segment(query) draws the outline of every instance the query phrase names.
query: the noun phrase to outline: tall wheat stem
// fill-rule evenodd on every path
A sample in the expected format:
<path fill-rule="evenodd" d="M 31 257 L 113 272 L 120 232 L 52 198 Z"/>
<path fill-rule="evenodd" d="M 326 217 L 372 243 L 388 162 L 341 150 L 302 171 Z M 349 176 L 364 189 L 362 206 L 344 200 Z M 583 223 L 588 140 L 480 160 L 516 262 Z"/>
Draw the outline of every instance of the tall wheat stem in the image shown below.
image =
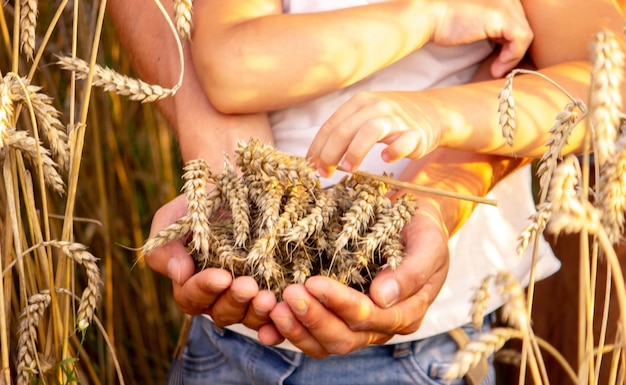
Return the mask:
<path fill-rule="evenodd" d="M 8 330 L 6 316 L 5 300 L 4 273 L 0 271 L 0 345 L 1 365 L 3 380 L 5 384 L 10 384 L 11 376 L 10 370 L 9 353 Z M 3 256 L 2 244 L 0 244 L 0 256 Z M 3 265 L 0 262 L 0 267 Z"/>
<path fill-rule="evenodd" d="M 66 207 L 62 233 L 62 240 L 67 241 L 72 241 L 73 227 L 73 215 L 75 204 L 79 173 L 84 143 L 85 127 L 89 108 L 93 78 L 93 71 L 90 71 L 86 79 L 83 99 L 79 119 L 79 123 L 70 133 L 71 151 L 70 167 L 67 186 L 68 191 Z M 107 1 L 101 1 L 94 33 L 93 43 L 91 49 L 90 66 L 92 69 L 96 61 L 105 14 Z M 70 319 L 70 306 L 69 299 L 64 302 L 63 326 L 64 325 L 64 335 L 69 335 Z M 69 261 L 65 263 L 65 270 L 58 277 L 64 281 L 63 287 L 70 287 L 71 276 L 66 272 L 71 271 L 73 263 Z M 69 340 L 65 339 L 63 344 L 62 357 L 67 357 L 69 352 Z"/>

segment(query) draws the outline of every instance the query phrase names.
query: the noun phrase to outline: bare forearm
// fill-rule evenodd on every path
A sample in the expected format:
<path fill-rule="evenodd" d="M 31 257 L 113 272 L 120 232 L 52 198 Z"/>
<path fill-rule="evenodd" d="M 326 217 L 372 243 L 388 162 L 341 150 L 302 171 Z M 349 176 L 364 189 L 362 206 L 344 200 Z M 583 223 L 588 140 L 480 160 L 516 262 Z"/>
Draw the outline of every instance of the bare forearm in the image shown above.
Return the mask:
<path fill-rule="evenodd" d="M 515 132 L 515 139 L 512 147 L 506 143 L 499 120 L 498 110 L 508 108 L 497 98 L 504 85 L 504 80 L 500 80 L 464 85 L 445 89 L 433 89 L 411 95 L 418 102 L 430 99 L 434 117 L 438 115 L 442 131 L 441 146 L 460 150 L 508 156 L 531 157 L 540 157 L 546 150 L 545 146 L 549 136 L 549 129 L 554 125 L 557 116 L 571 100 L 567 95 L 546 80 L 533 74 L 517 75 L 513 80 L 512 95 L 515 117 L 511 127 Z M 539 71 L 561 86 L 575 98 L 579 98 L 584 101 L 588 101 L 590 78 L 590 66 L 588 62 L 581 61 L 556 65 Z M 565 148 L 566 152 L 581 152 L 586 123 L 581 121 L 574 129 Z"/>
<path fill-rule="evenodd" d="M 501 180 L 513 171 L 528 163 L 528 159 L 521 159 L 471 153 L 445 149 L 438 149 L 424 158 L 412 161 L 398 179 L 408 181 L 420 185 L 482 198 Z M 441 216 L 442 221 L 450 235 L 459 229 L 475 208 L 476 203 L 466 200 L 446 197 L 434 194 L 410 192 L 417 196 L 422 215 Z"/>
<path fill-rule="evenodd" d="M 205 0 L 194 2 L 195 12 L 194 44 L 192 51 L 197 68 L 202 71 L 204 87 L 210 98 L 221 111 L 232 112 L 264 111 L 285 107 L 347 86 L 386 66 L 425 44 L 430 37 L 432 16 L 417 1 L 391 1 L 325 12 L 301 14 L 283 14 L 279 1 L 266 1 L 263 8 L 255 2 L 247 8 L 240 2 Z"/>
<path fill-rule="evenodd" d="M 256 137 L 267 143 L 272 143 L 272 137 L 267 118 L 265 114 L 231 116 L 219 113 L 212 107 L 201 86 L 187 45 L 184 48 L 185 67 L 182 86 L 173 97 L 164 99 L 158 102 L 158 106 L 177 136 L 183 160 L 205 158 L 211 167 L 218 170 L 223 166 L 223 152 L 232 153 L 239 141 Z M 108 0 L 108 11 L 124 47 L 136 72 L 146 81 L 170 87 L 177 82 L 180 71 L 179 54 L 175 40 L 169 27 L 158 9 L 153 3 L 140 0 Z M 172 13 L 172 3 L 165 1 L 163 5 Z"/>

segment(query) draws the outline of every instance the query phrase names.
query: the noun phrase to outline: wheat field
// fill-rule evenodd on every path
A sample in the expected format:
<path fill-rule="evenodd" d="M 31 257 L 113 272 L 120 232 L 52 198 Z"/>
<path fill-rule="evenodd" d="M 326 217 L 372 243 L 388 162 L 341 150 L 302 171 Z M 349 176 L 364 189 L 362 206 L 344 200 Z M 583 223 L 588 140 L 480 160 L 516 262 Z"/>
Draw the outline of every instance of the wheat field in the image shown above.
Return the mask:
<path fill-rule="evenodd" d="M 332 260 L 327 270 L 313 271 L 304 247 L 299 263 L 288 267 L 266 245 L 280 232 L 291 240 L 333 244 L 340 249 L 364 234 L 357 217 L 353 233 L 336 231 L 332 215 L 351 212 L 348 200 L 321 190 L 292 203 L 295 211 L 304 201 L 321 203 L 302 209 L 300 213 L 276 205 L 282 196 L 264 203 L 230 178 L 234 170 L 207 170 L 201 161 L 181 164 L 175 141 L 152 102 L 173 95 L 177 89 L 148 84 L 136 78 L 106 16 L 106 2 L 21 0 L 3 3 L 0 15 L 0 163 L 4 188 L 0 188 L 0 264 L 2 268 L 0 298 L 0 384 L 163 384 L 184 317 L 173 302 L 170 282 L 149 269 L 140 257 L 164 241 L 191 232 L 200 266 L 217 265 L 233 269 L 233 273 L 257 276 L 261 285 L 280 293 L 284 276 L 297 283 L 313 273 L 328 274 L 356 287 L 367 286 L 361 268 L 371 272 L 383 265 L 402 263 L 397 236 L 374 231 L 358 256 L 368 256 L 382 244 L 391 251 L 371 260 Z M 473 318 L 480 320 L 486 299 L 500 294 L 506 302 L 500 312 L 498 326 L 461 349 L 447 374 L 450 379 L 461 376 L 484 356 L 495 354 L 501 383 L 626 384 L 626 290 L 622 269 L 626 253 L 618 244 L 623 235 L 626 200 L 626 136 L 620 86 L 623 79 L 624 54 L 618 38 L 600 30 L 592 43 L 593 85 L 588 100 L 571 99 L 554 121 L 545 123 L 552 135 L 544 156 L 536 162 L 537 212 L 513 249 L 533 248 L 536 236 L 546 231 L 560 256 L 567 254 L 562 273 L 524 290 L 506 270 L 488 279 L 475 295 Z M 357 212 L 383 212 L 399 230 L 415 208 L 409 197 L 392 205 L 383 198 L 389 186 L 383 176 L 367 176 L 345 184 L 365 196 Z M 147 240 L 151 216 L 163 204 L 182 191 L 187 195 L 191 215 L 176 232 Z M 505 139 L 515 141 L 514 77 L 540 75 L 529 70 L 515 70 L 503 82 L 499 115 Z M 288 196 L 302 197 L 303 187 L 316 182 L 297 158 L 280 158 L 279 164 L 295 164 L 279 185 Z M 570 131 L 587 118 L 598 123 L 587 136 L 587 151 L 579 157 L 560 155 Z M 183 40 L 189 38 L 191 1 L 174 1 L 176 12 L 173 31 Z M 206 220 L 219 205 L 226 200 L 237 221 L 213 224 Z M 564 293 L 567 299 L 557 308 L 543 297 L 543 292 Z M 225 241 L 219 245 L 207 245 L 206 231 L 222 231 Z M 220 197 L 203 194 L 207 181 L 222 185 Z M 208 251 L 221 248 L 229 250 L 232 259 L 224 260 Z M 239 249 L 253 241 L 260 246 L 245 254 Z M 249 212 L 252 200 L 262 209 Z M 303 221 L 310 214 L 320 222 Z"/>

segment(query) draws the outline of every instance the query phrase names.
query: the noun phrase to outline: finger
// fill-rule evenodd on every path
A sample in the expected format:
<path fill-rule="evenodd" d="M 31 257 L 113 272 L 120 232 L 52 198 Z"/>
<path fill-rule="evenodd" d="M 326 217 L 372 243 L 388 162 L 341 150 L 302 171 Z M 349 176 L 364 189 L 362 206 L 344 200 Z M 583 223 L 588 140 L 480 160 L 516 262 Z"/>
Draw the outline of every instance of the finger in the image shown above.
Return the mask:
<path fill-rule="evenodd" d="M 513 69 L 520 63 L 526 54 L 534 37 L 533 33 L 530 27 L 526 22 L 522 27 L 505 29 L 504 31 L 505 35 L 503 41 L 499 42 L 502 45 L 498 56 L 492 65 L 492 75 L 495 78 L 500 78 Z"/>
<path fill-rule="evenodd" d="M 286 340 L 280 333 L 276 327 L 273 323 L 267 323 L 259 327 L 258 334 L 259 341 L 267 345 L 277 345 Z"/>
<path fill-rule="evenodd" d="M 389 163 L 404 158 L 418 159 L 426 155 L 434 146 L 433 139 L 429 138 L 425 131 L 420 129 L 411 129 L 394 136 L 390 139 L 389 144 L 383 151 L 381 155 L 384 161 Z"/>
<path fill-rule="evenodd" d="M 254 278 L 247 276 L 242 276 L 234 279 L 228 289 L 217 299 L 212 307 L 211 315 L 217 326 L 225 326 L 241 322 L 246 315 L 250 303 L 260 290 Z"/>
<path fill-rule="evenodd" d="M 352 349 L 374 343 L 382 343 L 388 340 L 397 332 L 403 330 L 416 324 L 416 328 L 421 321 L 421 317 L 425 311 L 424 301 L 419 297 L 403 302 L 401 306 L 397 306 L 387 309 L 382 309 L 374 305 L 372 301 L 364 294 L 351 289 L 340 283 L 326 277 L 317 276 L 309 279 L 306 283 L 307 290 L 324 304 L 328 310 L 335 314 L 349 326 L 349 330 L 352 335 Z M 342 346 L 342 350 L 348 350 L 350 345 Z M 335 337 L 342 334 L 334 332 Z M 318 338 L 317 334 L 311 333 Z"/>
<path fill-rule="evenodd" d="M 378 117 L 364 122 L 361 127 L 356 130 L 354 137 L 349 144 L 344 157 L 341 162 L 341 166 L 348 171 L 354 171 L 359 167 L 363 160 L 376 143 L 384 140 L 393 130 L 392 120 L 387 117 Z"/>
<path fill-rule="evenodd" d="M 145 257 L 146 262 L 150 268 L 159 273 L 167 276 L 177 284 L 181 284 L 189 278 L 193 273 L 195 268 L 192 260 L 184 246 L 182 241 L 177 240 L 168 243 L 148 254 Z M 171 224 L 186 214 L 187 210 L 186 205 L 186 200 L 184 195 L 180 195 L 161 207 L 155 214 L 152 222 L 149 237 L 154 237 L 157 233 Z"/>
<path fill-rule="evenodd" d="M 254 330 L 259 330 L 261 326 L 272 321 L 269 316 L 271 310 L 275 307 L 277 302 L 274 294 L 268 290 L 262 290 L 252 300 L 245 317 L 241 322 L 246 326 Z"/>
<path fill-rule="evenodd" d="M 405 242 L 404 261 L 393 271 L 388 268 L 379 272 L 372 282 L 369 294 L 375 304 L 383 308 L 387 308 L 416 294 L 429 282 L 436 282 L 438 289 L 442 286 L 448 271 L 449 257 L 449 252 L 447 244 L 447 236 L 441 224 L 437 213 L 432 213 L 436 216 L 434 220 L 424 212 L 414 216 L 409 224 L 405 226 L 403 233 Z M 428 211 L 429 207 L 425 205 L 418 210 Z"/>
<path fill-rule="evenodd" d="M 194 315 L 204 313 L 210 310 L 216 300 L 230 285 L 232 281 L 232 277 L 230 273 L 225 270 L 221 269 L 208 268 L 194 275 L 186 281 L 183 285 L 173 283 L 174 297 L 176 302 L 183 312 Z"/>
<path fill-rule="evenodd" d="M 330 117 L 327 121 L 323 123 L 309 147 L 306 158 L 316 164 L 320 156 L 323 149 L 337 130 L 344 125 L 343 123 L 347 117 L 351 116 L 359 107 L 355 105 L 352 99 L 346 103 L 339 107 Z"/>
<path fill-rule="evenodd" d="M 177 240 L 168 243 L 149 253 L 144 256 L 145 261 L 149 267 L 153 270 L 170 278 L 175 284 L 182 284 L 195 273 L 195 263 L 181 241 Z"/>
<path fill-rule="evenodd" d="M 307 354 L 313 357 L 318 358 L 324 357 L 329 354 L 320 343 L 309 333 L 307 328 L 303 326 L 295 316 L 290 306 L 285 302 L 281 302 L 271 311 L 270 316 L 276 328 L 280 334 L 294 345 Z"/>
<path fill-rule="evenodd" d="M 321 150 L 318 160 L 318 166 L 320 170 L 334 170 L 339 163 L 343 158 L 350 146 L 360 154 L 365 149 L 365 154 L 377 142 L 382 133 L 386 134 L 385 130 L 389 129 L 389 125 L 382 123 L 386 120 L 381 118 L 383 112 L 368 106 L 364 106 L 345 119 L 341 126 L 334 131 L 332 140 L 329 140 Z M 361 135 L 359 135 L 359 140 L 366 140 L 364 144 L 357 142 L 355 137 L 362 130 L 366 131 Z M 345 162 L 341 165 L 352 170 L 354 166 Z M 357 160 L 355 160 L 356 165 L 361 163 Z M 358 149 L 361 145 L 363 149 Z"/>

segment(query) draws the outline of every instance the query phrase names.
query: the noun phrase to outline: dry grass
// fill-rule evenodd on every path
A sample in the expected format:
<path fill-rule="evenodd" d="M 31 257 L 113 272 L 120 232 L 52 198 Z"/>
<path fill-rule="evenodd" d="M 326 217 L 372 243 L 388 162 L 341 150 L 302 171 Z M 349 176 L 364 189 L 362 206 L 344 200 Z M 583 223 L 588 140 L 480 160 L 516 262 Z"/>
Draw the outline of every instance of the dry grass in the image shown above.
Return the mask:
<path fill-rule="evenodd" d="M 0 20 L 0 160 L 4 188 L 0 189 L 1 268 L 0 291 L 0 384 L 27 384 L 35 381 L 66 384 L 163 383 L 182 316 L 173 303 L 170 283 L 141 264 L 140 254 L 191 232 L 198 237 L 189 245 L 200 267 L 219 266 L 257 277 L 261 284 L 279 291 L 287 282 L 302 282 L 312 274 L 326 274 L 360 288 L 385 264 L 395 267 L 402 261 L 402 247 L 398 233 L 416 206 L 411 199 L 400 199 L 393 204 L 384 197 L 393 180 L 358 174 L 327 190 L 318 188 L 317 176 L 304 161 L 251 141 L 256 147 L 242 146 L 233 165 L 227 158 L 224 170 L 210 170 L 201 160 L 186 165 L 182 176 L 172 137 L 150 102 L 173 95 L 180 85 L 151 85 L 134 78 L 111 29 L 105 22 L 103 5 L 96 2 L 42 2 L 23 0 L 3 4 Z M 623 54 L 615 36 L 601 31 L 593 43 L 593 84 L 588 103 L 573 98 L 553 124 L 545 156 L 539 161 L 539 210 L 520 237 L 519 251 L 533 246 L 533 240 L 545 230 L 556 234 L 575 233 L 591 243 L 580 254 L 578 362 L 568 364 L 554 348 L 534 334 L 531 323 L 534 281 L 526 291 L 506 271 L 488 279 L 474 297 L 473 319 L 480 320 L 493 286 L 506 302 L 502 309 L 501 326 L 467 344 L 446 374 L 449 379 L 461 376 L 482 357 L 496 353 L 508 339 L 522 340 L 522 349 L 505 355 L 520 366 L 520 382 L 548 383 L 548 372 L 541 354 L 554 355 L 575 384 L 598 384 L 601 370 L 608 371 L 609 383 L 624 383 L 626 374 L 626 288 L 614 248 L 624 230 L 626 143 L 619 86 L 622 80 Z M 174 197 L 183 181 L 190 213 L 152 239 L 145 241 L 150 219 L 160 204 Z M 596 150 L 595 169 L 591 170 L 589 154 L 562 159 L 561 150 L 572 128 L 591 116 L 598 124 L 588 136 L 588 148 Z M 516 140 L 514 77 L 539 75 L 522 69 L 507 77 L 501 94 L 500 123 L 508 142 Z M 183 39 L 190 37 L 192 2 L 175 0 L 176 20 L 169 20 L 172 31 Z M 596 270 L 601 259 L 610 267 L 608 285 L 598 288 Z M 617 299 L 617 308 L 594 301 L 597 290 Z M 230 213 L 229 219 L 211 220 L 219 210 Z M 618 330 L 614 339 L 607 340 L 607 329 Z M 588 184 L 591 172 L 596 172 L 596 185 Z M 609 324 L 609 315 L 618 313 L 616 324 Z M 141 251 L 121 247 L 143 245 Z M 594 317 L 594 309 L 601 308 L 602 317 Z M 93 85 L 109 92 L 91 92 Z M 216 186 L 208 195 L 205 187 Z"/>

